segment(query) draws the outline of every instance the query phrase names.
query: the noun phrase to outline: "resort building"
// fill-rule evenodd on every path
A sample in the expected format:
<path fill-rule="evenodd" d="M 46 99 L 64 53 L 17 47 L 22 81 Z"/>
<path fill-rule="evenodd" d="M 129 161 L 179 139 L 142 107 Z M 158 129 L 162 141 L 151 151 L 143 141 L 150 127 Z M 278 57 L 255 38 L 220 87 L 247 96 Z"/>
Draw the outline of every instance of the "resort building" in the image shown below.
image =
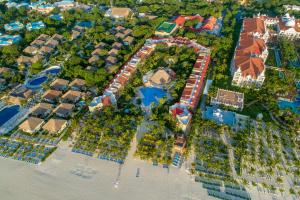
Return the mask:
<path fill-rule="evenodd" d="M 177 24 L 176 23 L 168 22 L 164 22 L 156 29 L 155 34 L 156 36 L 163 37 L 169 36 L 175 32 L 178 28 Z"/>
<path fill-rule="evenodd" d="M 227 125 L 237 130 L 238 129 L 242 129 L 246 128 L 249 118 L 248 116 L 241 115 L 234 112 L 223 110 L 219 108 L 211 107 L 207 106 L 205 111 L 203 111 L 203 118 L 206 119 L 211 120 L 218 124 L 222 124 Z"/>
<path fill-rule="evenodd" d="M 9 103 L 14 104 L 22 105 L 24 102 L 26 100 L 32 97 L 33 95 L 33 91 L 30 89 L 29 89 L 23 85 L 19 85 L 15 87 L 11 93 L 8 100 Z"/>
<path fill-rule="evenodd" d="M 253 86 L 257 87 L 261 87 L 265 79 L 265 67 L 264 63 L 268 55 L 266 43 L 269 37 L 268 31 L 263 17 L 257 17 L 253 18 L 248 18 L 244 19 L 243 25 L 241 31 L 240 36 L 231 65 L 231 71 L 233 78 L 232 85 L 249 87 Z"/>
<path fill-rule="evenodd" d="M 97 110 L 101 110 L 104 106 L 114 105 L 118 102 L 117 101 L 114 95 L 115 94 L 110 93 L 106 93 L 101 96 L 97 97 L 94 98 L 89 106 L 90 113 L 91 112 L 93 112 Z"/>
<path fill-rule="evenodd" d="M 82 97 L 84 93 L 80 92 L 81 91 L 70 90 L 68 91 L 61 97 L 61 101 L 67 103 L 72 103 L 74 104 L 78 102 Z"/>
<path fill-rule="evenodd" d="M 34 46 L 30 46 L 26 47 L 23 51 L 23 53 L 27 54 L 31 56 L 36 55 L 38 52 L 39 50 L 40 49 Z"/>
<path fill-rule="evenodd" d="M 52 104 L 44 103 L 38 103 L 38 104 L 34 106 L 31 110 L 31 115 L 38 117 L 43 118 L 47 117 L 53 110 L 53 106 Z"/>
<path fill-rule="evenodd" d="M 19 127 L 19 129 L 27 133 L 33 134 L 34 133 L 40 130 L 43 124 L 44 124 L 44 120 L 39 118 L 34 117 L 30 117 L 24 121 Z"/>
<path fill-rule="evenodd" d="M 143 81 L 145 86 L 149 87 L 159 87 L 159 88 L 168 86 L 172 80 L 174 80 L 176 75 L 174 71 L 168 68 L 164 69 L 161 68 L 161 69 L 156 70 L 155 72 L 151 71 L 147 73 L 147 74 L 143 76 Z"/>
<path fill-rule="evenodd" d="M 47 90 L 42 96 L 42 97 L 44 100 L 45 101 L 50 103 L 54 103 L 58 102 L 59 99 L 62 94 L 62 92 L 57 90 Z"/>
<path fill-rule="evenodd" d="M 52 118 L 41 128 L 45 131 L 53 135 L 56 135 L 63 131 L 67 126 L 68 125 L 68 121 L 63 119 L 56 119 Z"/>
<path fill-rule="evenodd" d="M 63 11 L 66 10 L 72 9 L 76 7 L 77 5 L 77 3 L 73 0 L 63 0 L 61 1 L 55 2 L 54 5 L 58 8 Z"/>
<path fill-rule="evenodd" d="M 192 114 L 189 110 L 187 105 L 179 103 L 175 103 L 177 104 L 172 105 L 169 109 L 171 115 L 175 118 L 177 122 L 177 126 L 184 132 L 188 132 L 190 129 L 192 118 Z"/>
<path fill-rule="evenodd" d="M 37 21 L 39 22 L 34 22 L 28 23 L 26 24 L 26 28 L 28 31 L 41 29 L 46 27 L 44 23 L 41 21 Z"/>
<path fill-rule="evenodd" d="M 125 37 L 123 41 L 124 45 L 128 45 L 127 46 L 132 44 L 134 40 L 135 39 L 131 36 L 126 36 L 128 37 Z"/>
<path fill-rule="evenodd" d="M 244 94 L 242 93 L 226 90 L 222 89 L 218 89 L 217 94 L 217 96 L 212 98 L 211 100 L 211 104 L 214 105 L 223 105 L 232 107 L 238 109 L 242 110 L 244 105 Z"/>
<path fill-rule="evenodd" d="M 293 40 L 298 39 L 300 39 L 300 19 L 295 19 L 295 17 L 291 16 L 288 13 L 279 19 L 277 27 L 279 36 L 281 36 L 286 37 Z"/>
<path fill-rule="evenodd" d="M 64 91 L 68 89 L 68 87 L 69 81 L 64 79 L 61 79 L 57 78 L 59 79 L 55 79 L 50 85 L 51 88 L 55 90 L 57 90 Z"/>
<path fill-rule="evenodd" d="M 75 105 L 73 104 L 66 103 L 62 103 L 57 107 L 55 108 L 53 112 L 59 117 L 66 118 L 70 116 L 74 110 L 75 109 Z"/>
<path fill-rule="evenodd" d="M 48 14 L 54 10 L 55 8 L 55 6 L 51 4 L 42 4 L 44 5 L 33 6 L 31 7 L 32 9 L 33 10 L 40 13 L 44 14 Z"/>
<path fill-rule="evenodd" d="M 16 22 L 8 23 L 10 24 L 5 24 L 4 27 L 5 31 L 18 31 L 24 28 L 24 25 L 21 23 L 17 21 Z"/>
<path fill-rule="evenodd" d="M 86 89 L 86 81 L 82 79 L 77 78 L 73 80 L 69 85 L 69 86 L 72 90 L 79 91 L 85 91 Z"/>
<path fill-rule="evenodd" d="M 130 8 L 114 7 L 109 9 L 108 9 L 106 13 L 105 14 L 106 17 L 119 18 L 126 18 L 130 17 L 133 13 Z"/>

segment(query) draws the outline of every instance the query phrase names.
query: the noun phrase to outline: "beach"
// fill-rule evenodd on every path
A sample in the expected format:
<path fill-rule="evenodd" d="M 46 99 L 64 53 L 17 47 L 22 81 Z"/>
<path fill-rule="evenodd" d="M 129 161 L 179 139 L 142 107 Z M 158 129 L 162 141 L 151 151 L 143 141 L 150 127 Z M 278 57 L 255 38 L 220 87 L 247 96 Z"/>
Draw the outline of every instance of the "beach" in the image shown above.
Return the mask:
<path fill-rule="evenodd" d="M 166 200 L 170 199 L 175 200 L 198 200 L 215 199 L 208 196 L 206 190 L 202 188 L 201 184 L 196 182 L 188 175 L 183 167 L 179 169 L 172 167 L 168 170 L 158 166 L 152 166 L 150 163 L 133 158 L 131 153 L 123 166 L 120 168 L 118 164 L 78 154 L 72 153 L 70 148 L 65 144 L 60 144 L 58 148 L 46 161 L 39 165 L 35 165 L 27 163 L 4 158 L 0 157 L 0 189 L 1 199 L 6 200 L 90 200 L 108 200 L 125 199 L 136 200 L 156 200 L 161 199 Z M 138 167 L 139 169 L 139 177 L 136 177 Z"/>

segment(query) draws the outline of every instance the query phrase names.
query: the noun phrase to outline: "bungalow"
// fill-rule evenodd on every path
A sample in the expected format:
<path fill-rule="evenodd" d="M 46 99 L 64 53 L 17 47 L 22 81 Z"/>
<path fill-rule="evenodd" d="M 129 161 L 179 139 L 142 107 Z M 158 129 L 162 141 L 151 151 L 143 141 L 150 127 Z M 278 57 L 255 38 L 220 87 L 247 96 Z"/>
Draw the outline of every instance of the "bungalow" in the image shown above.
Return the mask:
<path fill-rule="evenodd" d="M 104 49 L 106 47 L 106 43 L 101 42 L 99 43 L 95 46 L 95 49 Z"/>
<path fill-rule="evenodd" d="M 14 88 L 12 93 L 10 94 L 8 102 L 12 104 L 16 104 L 20 105 L 23 103 L 21 102 L 28 99 L 33 95 L 33 91 L 29 89 L 23 85 L 19 85 Z"/>
<path fill-rule="evenodd" d="M 43 118 L 47 117 L 53 110 L 52 104 L 44 103 L 40 103 L 36 105 L 31 109 L 31 115 Z"/>
<path fill-rule="evenodd" d="M 4 67 L 0 67 L 0 77 L 3 77 L 4 78 L 9 76 L 10 77 L 14 75 L 14 71 L 10 68 Z"/>
<path fill-rule="evenodd" d="M 53 135 L 56 135 L 63 131 L 67 126 L 68 125 L 68 121 L 66 120 L 60 119 L 56 119 L 52 118 L 41 128 L 45 131 Z"/>
<path fill-rule="evenodd" d="M 72 113 L 75 107 L 75 105 L 73 104 L 66 103 L 62 103 L 57 107 L 55 108 L 54 113 L 59 117 L 65 118 L 69 117 Z"/>
<path fill-rule="evenodd" d="M 91 64 L 95 64 L 98 60 L 99 61 L 100 58 L 98 57 L 100 56 L 94 55 L 93 56 L 89 58 L 88 62 Z"/>
<path fill-rule="evenodd" d="M 54 49 L 48 46 L 43 46 L 42 48 L 41 46 L 40 53 L 40 54 L 45 55 L 47 55 L 51 54 L 54 50 Z"/>
<path fill-rule="evenodd" d="M 17 61 L 18 65 L 23 65 L 21 64 L 26 65 L 31 65 L 32 64 L 31 61 L 32 58 L 30 57 L 21 55 L 21 56 L 18 57 L 16 61 Z"/>
<path fill-rule="evenodd" d="M 230 106 L 234 108 L 242 110 L 243 109 L 244 101 L 244 94 L 242 93 L 226 90 L 222 89 L 218 89 L 217 94 L 217 96 L 212 98 L 211 100 L 211 104 L 214 105 L 219 105 L 221 104 L 226 106 Z"/>
<path fill-rule="evenodd" d="M 62 102 L 69 103 L 76 103 L 80 100 L 83 95 L 83 93 L 78 91 L 73 90 L 69 90 L 69 91 L 65 93 L 62 97 Z"/>
<path fill-rule="evenodd" d="M 47 46 L 51 48 L 55 48 L 59 45 L 59 41 L 56 40 L 52 38 L 48 40 L 45 44 Z"/>
<path fill-rule="evenodd" d="M 26 54 L 32 55 L 36 55 L 38 52 L 39 50 L 40 49 L 34 46 L 29 46 L 27 47 L 22 51 Z"/>
<path fill-rule="evenodd" d="M 132 30 L 131 29 L 127 29 L 123 31 L 123 34 L 126 36 L 130 35 L 132 32 Z"/>
<path fill-rule="evenodd" d="M 103 50 L 98 48 L 94 50 L 91 54 L 93 56 L 99 56 Z"/>
<path fill-rule="evenodd" d="M 69 87 L 73 90 L 80 91 L 84 91 L 86 88 L 86 81 L 82 79 L 77 78 L 73 80 L 69 85 Z"/>
<path fill-rule="evenodd" d="M 119 50 L 120 50 L 123 45 L 122 44 L 118 42 L 114 42 L 112 45 L 113 48 Z"/>
<path fill-rule="evenodd" d="M 117 58 L 116 58 L 112 56 L 108 56 L 106 59 L 106 64 L 109 65 L 115 65 L 117 62 Z"/>
<path fill-rule="evenodd" d="M 55 33 L 57 34 L 55 34 L 50 38 L 54 40 L 55 40 L 59 42 L 61 42 L 65 39 L 64 38 L 62 35 Z"/>
<path fill-rule="evenodd" d="M 46 42 L 46 41 L 38 39 L 35 39 L 34 41 L 30 43 L 30 45 L 36 47 L 37 48 L 41 48 Z"/>
<path fill-rule="evenodd" d="M 55 80 L 50 84 L 52 85 L 50 85 L 52 89 L 57 90 L 63 91 L 67 89 L 68 87 L 69 81 L 64 79 L 59 79 L 59 78 Z"/>
<path fill-rule="evenodd" d="M 124 34 L 119 32 L 115 34 L 115 37 L 118 39 L 123 39 L 127 36 Z"/>
<path fill-rule="evenodd" d="M 114 57 L 118 55 L 119 50 L 117 49 L 112 49 L 107 53 L 111 56 L 115 56 Z"/>
<path fill-rule="evenodd" d="M 43 55 L 37 54 L 38 55 L 34 55 L 31 59 L 31 63 L 35 63 L 39 61 L 41 61 L 43 64 L 45 60 Z"/>
<path fill-rule="evenodd" d="M 19 129 L 27 133 L 33 134 L 34 133 L 35 133 L 40 130 L 43 124 L 44 124 L 44 120 L 39 118 L 34 117 L 30 117 L 24 121 L 19 127 Z"/>
<path fill-rule="evenodd" d="M 51 90 L 48 90 L 44 93 L 42 97 L 44 100 L 45 101 L 51 103 L 56 103 L 61 95 L 62 95 L 62 92 L 61 91 L 53 90 L 49 89 Z"/>
<path fill-rule="evenodd" d="M 127 28 L 123 28 L 125 27 L 118 25 L 120 26 L 118 26 L 114 29 L 118 31 L 118 32 L 123 31 Z"/>
<path fill-rule="evenodd" d="M 133 37 L 129 36 L 127 36 L 123 41 L 126 46 L 127 44 L 127 46 L 132 44 L 134 39 Z"/>
<path fill-rule="evenodd" d="M 50 39 L 50 36 L 46 34 L 43 34 L 39 35 L 39 37 L 35 40 L 41 40 L 45 42 Z"/>

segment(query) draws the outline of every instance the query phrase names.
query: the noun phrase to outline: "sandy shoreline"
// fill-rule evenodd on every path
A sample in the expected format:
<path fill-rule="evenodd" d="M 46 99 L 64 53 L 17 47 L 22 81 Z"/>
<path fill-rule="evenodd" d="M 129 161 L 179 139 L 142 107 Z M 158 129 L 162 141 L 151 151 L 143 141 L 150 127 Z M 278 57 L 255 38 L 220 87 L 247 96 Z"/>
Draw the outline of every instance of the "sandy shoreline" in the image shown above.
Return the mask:
<path fill-rule="evenodd" d="M 59 147 L 46 161 L 40 165 L 34 165 L 23 162 L 11 160 L 11 159 L 0 158 L 0 189 L 1 199 L 6 200 L 90 200 L 113 200 L 117 199 L 144 200 L 157 200 L 161 199 L 165 200 L 169 199 L 176 200 L 189 200 L 214 199 L 208 196 L 206 190 L 202 188 L 200 184 L 191 179 L 183 169 L 170 168 L 169 172 L 161 167 L 155 167 L 145 162 L 135 159 L 131 159 L 125 163 L 121 170 L 118 188 L 115 188 L 115 184 L 119 171 L 119 166 L 112 162 L 104 161 L 94 158 L 92 158 L 78 154 L 71 153 L 69 148 L 63 147 Z M 137 168 L 140 168 L 140 177 L 136 177 Z"/>

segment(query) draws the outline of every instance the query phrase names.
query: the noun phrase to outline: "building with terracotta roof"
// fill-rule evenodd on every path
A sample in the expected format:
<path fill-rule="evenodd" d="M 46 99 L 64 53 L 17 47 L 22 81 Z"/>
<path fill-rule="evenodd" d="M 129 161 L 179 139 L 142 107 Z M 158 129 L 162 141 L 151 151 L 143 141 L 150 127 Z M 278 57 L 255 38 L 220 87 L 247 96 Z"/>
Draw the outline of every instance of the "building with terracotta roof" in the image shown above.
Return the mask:
<path fill-rule="evenodd" d="M 77 78 L 73 80 L 69 85 L 69 86 L 72 90 L 81 91 L 85 90 L 86 88 L 86 81 L 82 79 Z"/>
<path fill-rule="evenodd" d="M 62 102 L 69 103 L 73 103 L 73 104 L 78 102 L 81 98 L 83 94 L 82 92 L 73 90 L 70 90 L 66 92 L 61 98 Z"/>
<path fill-rule="evenodd" d="M 30 117 L 24 121 L 20 126 L 19 124 L 19 129 L 27 133 L 31 133 L 32 134 L 40 130 L 43 124 L 44 124 L 44 120 L 39 118 L 34 117 Z"/>
<path fill-rule="evenodd" d="M 52 111 L 53 109 L 53 105 L 48 103 L 40 103 L 36 105 L 31 109 L 31 115 L 38 117 L 43 118 L 47 117 Z"/>
<path fill-rule="evenodd" d="M 188 132 L 191 126 L 192 117 L 192 113 L 189 110 L 187 105 L 179 103 L 175 103 L 177 104 L 172 105 L 169 110 L 170 113 L 177 122 L 177 126 L 184 132 Z"/>
<path fill-rule="evenodd" d="M 213 97 L 211 100 L 211 104 L 214 105 L 223 105 L 232 107 L 238 109 L 242 110 L 244 105 L 244 94 L 238 92 L 221 89 L 218 89 L 216 97 Z"/>
<path fill-rule="evenodd" d="M 67 126 L 68 125 L 68 121 L 63 119 L 56 119 L 52 118 L 41 128 L 45 131 L 53 135 L 56 135 L 63 131 Z"/>
<path fill-rule="evenodd" d="M 63 91 L 68 89 L 68 87 L 69 81 L 64 79 L 58 79 L 60 78 L 56 79 L 50 84 L 50 87 L 55 90 L 58 90 Z"/>
<path fill-rule="evenodd" d="M 51 103 L 56 103 L 59 99 L 59 98 L 62 94 L 62 92 L 57 90 L 48 90 L 43 94 L 42 99 L 43 97 L 44 101 Z"/>
<path fill-rule="evenodd" d="M 168 68 L 166 69 L 161 69 L 163 68 L 159 69 L 154 72 L 152 72 L 152 71 L 143 76 L 143 81 L 145 86 L 162 87 L 164 87 L 168 85 L 175 77 L 175 72 L 172 70 Z"/>
<path fill-rule="evenodd" d="M 61 103 L 60 105 L 55 108 L 53 112 L 56 113 L 54 114 L 60 117 L 65 118 L 69 117 L 72 113 L 75 107 L 75 105 L 73 104 L 65 103 Z"/>
<path fill-rule="evenodd" d="M 178 16 L 174 21 L 177 25 L 181 27 L 184 26 L 185 22 L 186 21 L 184 16 Z"/>
<path fill-rule="evenodd" d="M 267 46 L 266 43 L 269 37 L 264 18 L 259 16 L 254 18 L 246 18 L 243 23 L 242 29 L 240 35 L 240 37 L 235 50 L 234 57 L 231 64 L 231 72 L 233 77 L 232 84 L 238 86 L 252 86 L 259 87 L 263 84 L 265 77 L 265 67 L 264 62 L 266 61 L 268 54 Z"/>

